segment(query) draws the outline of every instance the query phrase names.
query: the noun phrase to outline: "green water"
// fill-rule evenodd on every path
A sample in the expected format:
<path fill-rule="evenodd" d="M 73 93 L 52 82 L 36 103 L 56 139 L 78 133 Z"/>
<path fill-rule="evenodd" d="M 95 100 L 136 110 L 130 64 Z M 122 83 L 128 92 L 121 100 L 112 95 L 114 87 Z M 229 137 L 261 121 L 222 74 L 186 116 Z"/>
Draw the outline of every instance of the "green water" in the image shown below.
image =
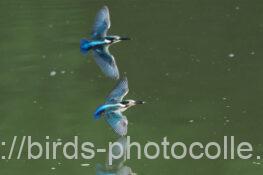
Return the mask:
<path fill-rule="evenodd" d="M 106 4 L 110 7 L 112 23 L 110 33 L 130 36 L 133 40 L 129 42 L 122 42 L 111 47 L 111 52 L 115 57 L 121 73 L 126 73 L 129 80 L 130 91 L 128 98 L 145 100 L 148 104 L 129 110 L 125 113 L 129 120 L 129 135 L 135 140 L 145 144 L 149 140 L 159 142 L 166 135 L 171 142 L 182 141 L 189 143 L 196 141 L 206 143 L 210 141 L 222 142 L 224 135 L 235 136 L 238 141 L 248 141 L 253 144 L 258 155 L 262 154 L 262 136 L 263 110 L 262 99 L 263 95 L 262 64 L 263 3 L 259 0 L 248 1 L 230 0 L 213 1 L 207 0 L 146 0 L 108 1 L 74 0 L 38 0 L 0 0 L 0 7 L 0 114 L 0 137 L 10 145 L 14 136 L 32 136 L 35 140 L 43 141 L 47 135 L 54 141 L 59 138 L 64 141 L 71 140 L 76 135 L 85 140 L 91 141 L 100 147 L 106 147 L 109 141 L 113 141 L 117 138 L 103 120 L 95 122 L 92 115 L 97 106 L 104 102 L 105 97 L 116 83 L 105 78 L 90 55 L 86 59 L 79 51 L 79 40 L 89 35 L 97 10 Z M 182 160 L 165 160 L 160 158 L 156 160 L 128 160 L 125 164 L 138 174 L 159 175 L 202 175 L 206 174 L 223 175 L 262 175 L 263 165 L 254 163 L 263 162 L 255 159 L 247 160 L 193 160 L 189 158 Z M 26 160 L 26 156 L 22 154 L 22 160 L 0 160 L 0 175 L 24 175 L 32 174 L 43 175 L 52 174 L 75 175 L 95 174 L 96 164 L 105 162 L 105 155 L 99 153 L 94 160 L 65 160 L 60 155 L 58 160 Z M 1 146 L 0 151 L 1 155 L 8 155 L 8 147 Z M 50 76 L 51 71 L 56 71 L 56 76 Z M 89 163 L 88 168 L 80 165 L 84 163 Z"/>

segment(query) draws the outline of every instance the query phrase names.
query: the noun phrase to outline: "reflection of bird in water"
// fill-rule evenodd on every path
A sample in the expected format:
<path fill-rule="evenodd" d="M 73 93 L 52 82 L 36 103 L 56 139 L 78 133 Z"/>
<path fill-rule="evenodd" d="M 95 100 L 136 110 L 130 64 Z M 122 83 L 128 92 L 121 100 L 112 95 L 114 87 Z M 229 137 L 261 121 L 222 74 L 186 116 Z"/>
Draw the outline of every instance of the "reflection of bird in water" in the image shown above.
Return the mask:
<path fill-rule="evenodd" d="M 96 170 L 96 175 L 136 175 L 136 173 L 133 173 L 131 168 L 127 166 L 124 166 L 119 169 L 115 171 L 111 171 L 103 170 L 103 167 L 101 165 L 97 165 Z"/>
<path fill-rule="evenodd" d="M 127 100 L 123 100 L 124 96 L 127 95 L 128 91 L 129 91 L 128 86 L 128 81 L 126 77 L 125 77 L 121 80 L 120 80 L 116 86 L 109 95 L 106 100 L 106 103 L 102 105 L 97 108 L 94 114 L 95 119 L 99 119 L 102 115 L 105 115 L 107 123 L 111 126 L 116 133 L 122 136 L 126 135 L 127 134 L 128 122 L 127 118 L 121 113 L 123 112 L 129 108 L 136 105 L 146 103 L 143 101 Z"/>
<path fill-rule="evenodd" d="M 131 168 L 127 166 L 124 165 L 124 164 L 126 160 L 126 154 L 123 154 L 123 156 L 121 158 L 112 160 L 112 165 L 109 165 L 109 156 L 106 161 L 106 165 L 104 167 L 100 164 L 97 164 L 96 169 L 96 175 L 136 175 L 136 173 L 133 173 Z M 122 145 L 123 152 L 126 153 L 127 151 L 127 141 L 126 137 L 121 137 L 116 141 Z M 119 155 L 121 151 L 120 148 L 121 147 L 113 147 L 112 154 L 116 156 L 117 155 Z"/>
<path fill-rule="evenodd" d="M 125 137 L 121 137 L 115 142 L 118 142 L 122 147 L 122 151 L 121 148 L 118 146 L 114 146 L 111 151 L 112 156 L 111 156 L 112 161 L 108 160 L 111 158 L 107 157 L 107 158 L 105 166 L 107 170 L 118 169 L 119 169 L 123 166 L 126 161 L 127 157 L 126 158 L 127 154 L 126 156 L 127 150 L 127 138 Z M 119 158 L 115 159 L 113 156 L 117 156 L 119 155 L 123 155 Z M 111 165 L 110 163 L 111 161 Z"/>
<path fill-rule="evenodd" d="M 119 72 L 114 58 L 110 53 L 108 49 L 111 44 L 116 43 L 123 40 L 128 40 L 131 38 L 116 36 L 118 35 L 107 36 L 107 32 L 110 27 L 110 18 L 109 11 L 107 6 L 104 6 L 103 8 L 99 10 L 95 19 L 95 24 L 94 24 L 91 36 L 92 40 L 82 39 L 80 45 L 81 52 L 85 54 L 90 50 L 92 49 L 94 54 L 94 58 L 96 62 L 100 68 L 104 73 L 107 76 L 114 79 L 118 79 L 119 77 Z"/>

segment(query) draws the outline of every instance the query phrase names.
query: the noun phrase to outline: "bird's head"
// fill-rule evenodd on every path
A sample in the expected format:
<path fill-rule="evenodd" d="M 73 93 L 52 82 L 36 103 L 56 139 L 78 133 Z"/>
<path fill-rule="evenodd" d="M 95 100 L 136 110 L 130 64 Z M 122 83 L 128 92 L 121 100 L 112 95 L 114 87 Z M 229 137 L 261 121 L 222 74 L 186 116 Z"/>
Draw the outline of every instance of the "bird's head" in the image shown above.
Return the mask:
<path fill-rule="evenodd" d="M 113 36 L 107 36 L 104 38 L 108 40 L 112 42 L 110 43 L 115 43 L 126 40 L 132 40 L 128 37 L 123 37 L 115 35 L 111 35 Z"/>
<path fill-rule="evenodd" d="M 129 107 L 141 104 L 145 104 L 145 101 L 140 100 L 134 101 L 136 100 L 125 100 L 120 103 L 124 105 L 126 105 L 124 106 Z"/>

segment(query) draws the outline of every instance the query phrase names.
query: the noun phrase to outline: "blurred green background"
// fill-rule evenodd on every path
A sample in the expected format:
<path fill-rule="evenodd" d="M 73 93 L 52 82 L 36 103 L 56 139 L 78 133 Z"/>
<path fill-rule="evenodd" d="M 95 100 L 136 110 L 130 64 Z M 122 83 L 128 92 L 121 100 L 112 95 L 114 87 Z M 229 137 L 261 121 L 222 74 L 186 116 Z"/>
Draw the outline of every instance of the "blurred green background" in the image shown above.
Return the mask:
<path fill-rule="evenodd" d="M 95 122 L 92 115 L 97 106 L 103 103 L 105 97 L 116 83 L 104 77 L 90 54 L 86 58 L 79 52 L 79 39 L 89 36 L 97 11 L 104 5 L 108 5 L 111 12 L 112 26 L 109 33 L 129 36 L 134 40 L 114 45 L 110 50 L 115 57 L 121 73 L 126 73 L 129 80 L 130 91 L 128 98 L 141 99 L 148 101 L 146 105 L 129 110 L 125 113 L 129 120 L 129 135 L 136 141 L 143 143 L 150 141 L 160 142 L 165 135 L 171 141 L 183 141 L 187 143 L 198 141 L 205 143 L 215 141 L 222 143 L 224 135 L 235 136 L 237 141 L 248 141 L 253 144 L 257 155 L 262 155 L 263 94 L 262 65 L 263 2 L 259 0 L 246 1 L 238 0 L 144 0 L 108 1 L 86 0 L 0 0 L 0 7 L 0 116 L 0 139 L 10 145 L 14 135 L 29 135 L 38 141 L 45 141 L 45 135 L 54 141 L 59 138 L 64 141 L 71 140 L 76 135 L 84 140 L 93 142 L 99 147 L 106 147 L 108 142 L 116 139 L 115 135 L 103 120 Z M 222 175 L 261 175 L 263 170 L 263 162 L 258 160 L 193 160 L 189 158 L 182 160 L 166 160 L 160 158 L 156 160 L 139 160 L 133 159 L 126 162 L 137 174 L 165 175 L 171 174 L 186 175 L 202 175 L 207 174 Z M 56 160 L 27 160 L 24 154 L 22 160 L 0 160 L 0 175 L 16 175 L 35 174 L 42 175 L 53 174 L 73 175 L 95 174 L 96 163 L 104 163 L 105 155 L 101 154 L 91 161 L 79 160 L 71 161 L 60 158 Z M 0 156 L 8 154 L 8 147 L 1 146 Z M 90 163 L 89 167 L 82 167 L 81 163 Z M 56 76 L 50 76 L 55 70 Z"/>

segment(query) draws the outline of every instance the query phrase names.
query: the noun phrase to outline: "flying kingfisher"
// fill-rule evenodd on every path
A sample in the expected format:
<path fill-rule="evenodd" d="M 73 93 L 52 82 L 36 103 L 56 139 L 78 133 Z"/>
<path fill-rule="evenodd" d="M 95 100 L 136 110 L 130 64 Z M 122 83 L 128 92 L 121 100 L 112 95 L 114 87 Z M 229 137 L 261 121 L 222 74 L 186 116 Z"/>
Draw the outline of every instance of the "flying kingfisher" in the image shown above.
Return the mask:
<path fill-rule="evenodd" d="M 128 82 L 127 77 L 125 77 L 119 81 L 116 86 L 111 92 L 106 99 L 106 103 L 102 105 L 97 108 L 94 114 L 94 117 L 97 121 L 102 115 L 106 117 L 105 118 L 108 124 L 112 127 L 115 132 L 121 136 L 123 136 L 127 134 L 128 125 L 128 121 L 126 117 L 122 113 L 131 107 L 139 104 L 143 104 L 146 102 L 139 100 L 140 101 L 130 100 L 123 100 L 123 98 L 127 95 L 129 90 L 128 87 Z"/>
<path fill-rule="evenodd" d="M 94 25 L 92 31 L 91 36 L 91 40 L 83 39 L 81 40 L 80 45 L 80 49 L 83 54 L 87 54 L 89 50 L 93 50 L 94 56 L 94 58 L 96 62 L 104 74 L 109 77 L 113 79 L 119 79 L 119 72 L 114 57 L 110 54 L 109 50 L 109 46 L 114 43 L 116 43 L 123 40 L 130 40 L 130 38 L 126 37 L 121 37 L 116 35 L 112 35 L 108 36 L 107 33 L 108 29 L 109 29 L 111 24 L 110 19 L 109 10 L 107 6 L 103 6 L 99 11 L 96 16 Z"/>

